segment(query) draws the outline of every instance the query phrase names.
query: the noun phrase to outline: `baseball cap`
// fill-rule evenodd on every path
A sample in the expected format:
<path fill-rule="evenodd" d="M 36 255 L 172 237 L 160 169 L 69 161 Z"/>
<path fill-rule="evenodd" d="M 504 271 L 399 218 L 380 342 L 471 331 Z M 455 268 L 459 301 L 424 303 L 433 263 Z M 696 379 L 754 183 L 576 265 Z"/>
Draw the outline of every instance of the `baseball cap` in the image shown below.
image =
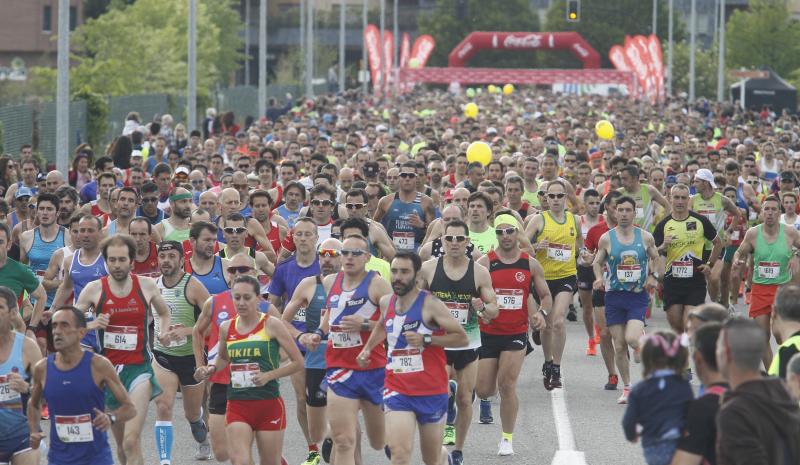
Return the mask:
<path fill-rule="evenodd" d="M 179 166 L 181 167 L 177 167 L 174 174 L 176 176 L 181 173 L 186 175 L 187 177 L 189 174 L 189 170 L 188 168 L 184 166 Z"/>
<path fill-rule="evenodd" d="M 376 131 L 379 132 L 386 132 L 388 131 L 388 127 L 386 125 L 382 124 L 378 124 L 376 127 Z"/>
<path fill-rule="evenodd" d="M 665 185 L 668 186 L 672 186 L 676 184 L 677 184 L 677 176 L 673 175 L 670 175 L 665 178 Z"/>
<path fill-rule="evenodd" d="M 364 176 L 367 177 L 374 177 L 378 176 L 379 171 L 379 167 L 377 162 L 370 161 L 364 164 L 363 168 Z"/>
<path fill-rule="evenodd" d="M 486 133 L 488 135 L 497 135 L 498 132 L 496 128 L 492 127 L 488 127 L 490 128 L 487 128 Z"/>
<path fill-rule="evenodd" d="M 789 171 L 782 171 L 780 175 L 780 180 L 783 181 L 788 181 L 795 182 L 796 178 L 793 172 Z"/>
<path fill-rule="evenodd" d="M 707 169 L 703 168 L 697 171 L 695 175 L 695 179 L 697 179 L 711 183 L 712 189 L 717 187 L 714 181 L 714 177 L 711 171 Z"/>
<path fill-rule="evenodd" d="M 29 188 L 25 186 L 20 186 L 17 190 L 16 194 L 15 195 L 15 199 L 19 199 L 22 197 L 30 197 L 34 194 L 33 193 L 30 188 Z"/>
<path fill-rule="evenodd" d="M 131 158 L 137 157 L 139 158 L 143 158 L 143 155 L 141 150 L 133 150 L 131 153 Z"/>

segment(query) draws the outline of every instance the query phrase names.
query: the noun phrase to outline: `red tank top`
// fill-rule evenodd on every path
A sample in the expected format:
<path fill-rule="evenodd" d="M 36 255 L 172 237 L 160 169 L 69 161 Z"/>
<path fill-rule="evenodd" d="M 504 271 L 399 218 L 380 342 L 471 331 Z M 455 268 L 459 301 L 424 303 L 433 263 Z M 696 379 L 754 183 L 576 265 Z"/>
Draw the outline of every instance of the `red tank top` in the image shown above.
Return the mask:
<path fill-rule="evenodd" d="M 282 185 L 275 183 L 273 183 L 273 187 L 275 187 L 277 191 L 277 197 L 273 202 L 273 207 L 272 209 L 273 211 L 280 206 L 282 201 L 283 187 Z"/>
<path fill-rule="evenodd" d="M 151 241 L 149 255 L 145 261 L 141 262 L 134 260 L 133 269 L 133 274 L 140 276 L 144 276 L 156 278 L 160 276 L 160 271 L 157 254 L 156 243 Z"/>
<path fill-rule="evenodd" d="M 229 290 L 212 297 L 212 309 L 210 330 L 206 340 L 206 345 L 208 352 L 208 361 L 211 365 L 218 355 L 219 345 L 219 328 L 223 322 L 234 319 L 238 314 L 235 309 L 232 298 L 232 292 Z M 208 378 L 211 382 L 219 384 L 230 384 L 230 372 L 227 365 L 223 371 L 215 372 Z"/>
<path fill-rule="evenodd" d="M 492 282 L 497 298 L 497 302 L 500 309 L 498 316 L 492 320 L 488 324 L 480 319 L 480 330 L 488 334 L 497 335 L 513 335 L 526 333 L 528 329 L 528 321 L 527 300 L 531 290 L 531 277 L 528 254 L 523 252 L 515 263 L 511 264 L 502 263 L 495 252 L 491 251 L 488 255 L 490 264 L 489 269 Z"/>
<path fill-rule="evenodd" d="M 150 362 L 149 350 L 145 338 L 148 317 L 147 313 L 148 307 L 140 286 L 139 278 L 135 275 L 131 275 L 132 285 L 131 292 L 126 296 L 118 297 L 111 292 L 108 281 L 108 276 L 101 278 L 102 292 L 96 310 L 97 315 L 105 314 L 109 315 L 109 324 L 100 338 L 103 349 L 102 354 L 108 358 L 113 365 L 136 365 Z"/>

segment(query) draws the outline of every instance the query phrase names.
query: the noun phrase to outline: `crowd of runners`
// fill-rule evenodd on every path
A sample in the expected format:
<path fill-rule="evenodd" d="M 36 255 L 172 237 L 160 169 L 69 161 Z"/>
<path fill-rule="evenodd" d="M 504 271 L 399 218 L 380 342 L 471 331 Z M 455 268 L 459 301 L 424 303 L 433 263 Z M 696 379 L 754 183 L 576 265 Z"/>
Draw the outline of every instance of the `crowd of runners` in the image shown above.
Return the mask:
<path fill-rule="evenodd" d="M 695 309 L 712 300 L 733 314 L 740 299 L 765 336 L 763 368 L 786 377 L 789 352 L 773 360 L 771 337 L 782 343 L 792 334 L 773 333 L 773 304 L 780 285 L 800 282 L 799 123 L 794 115 L 742 111 L 732 105 L 675 101 L 656 107 L 621 97 L 558 95 L 521 88 L 511 95 L 479 93 L 477 119 L 464 118 L 462 94 L 418 89 L 383 107 L 350 93 L 280 106 L 273 101 L 266 118 L 244 120 L 209 109 L 201 129 L 189 132 L 168 115 L 127 115 L 124 132 L 107 147 L 76 147 L 68 174 L 47 169 L 28 147 L 0 158 L 0 301 L 0 463 L 35 464 L 42 452 L 52 464 L 114 464 L 107 436 L 110 430 L 122 465 L 171 464 L 174 428 L 188 428 L 197 444 L 196 459 L 242 464 L 281 464 L 286 422 L 298 421 L 308 447 L 306 464 L 362 465 L 360 413 L 370 448 L 384 451 L 393 465 L 411 464 L 417 433 L 424 464 L 462 464 L 469 455 L 469 433 L 476 401 L 480 423 L 497 423 L 498 455 L 512 456 L 516 417 L 525 414 L 517 399 L 517 382 L 526 356 L 540 346 L 543 389 L 564 387 L 565 321 L 581 320 L 586 332 L 585 356 L 602 358 L 608 377 L 597 380 L 597 389 L 620 390 L 618 404 L 629 403 L 632 361 L 638 362 L 656 340 L 676 358 Z M 648 315 L 664 311 L 672 331 L 644 339 Z M 492 161 L 485 165 L 468 157 L 469 143 L 480 140 L 492 146 Z M 593 128 L 600 119 L 612 121 L 617 133 L 610 139 L 599 139 Z M 143 431 L 150 403 L 155 403 L 155 431 Z M 156 451 L 141 451 L 142 434 L 155 434 Z M 295 415 L 287 413 L 281 395 L 294 391 Z M 682 377 L 692 376 L 685 358 L 672 368 Z M 175 401 L 182 401 L 185 421 L 173 415 Z"/>

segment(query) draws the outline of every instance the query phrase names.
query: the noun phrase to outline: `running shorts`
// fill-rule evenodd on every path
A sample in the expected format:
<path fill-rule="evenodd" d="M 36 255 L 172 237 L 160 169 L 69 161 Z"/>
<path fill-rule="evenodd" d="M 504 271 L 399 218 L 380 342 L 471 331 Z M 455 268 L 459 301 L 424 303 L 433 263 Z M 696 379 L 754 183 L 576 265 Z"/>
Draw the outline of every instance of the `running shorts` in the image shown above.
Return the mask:
<path fill-rule="evenodd" d="M 528 345 L 528 338 L 526 333 L 511 335 L 494 335 L 481 332 L 481 346 L 478 350 L 480 359 L 496 358 L 500 357 L 501 352 L 506 351 L 517 351 L 527 349 Z"/>
<path fill-rule="evenodd" d="M 227 411 L 227 392 L 228 384 L 212 383 L 209 391 L 208 406 L 210 414 L 219 415 L 225 415 Z"/>
<path fill-rule="evenodd" d="M 324 383 L 326 371 L 324 368 L 305 368 L 305 378 L 306 384 L 305 389 L 306 405 L 313 407 L 325 407 L 327 404 L 327 391 L 325 388 Z"/>
<path fill-rule="evenodd" d="M 123 385 L 128 393 L 132 392 L 136 387 L 143 383 L 149 382 L 151 386 L 151 392 L 150 401 L 162 393 L 161 389 L 155 378 L 151 364 L 145 363 L 146 364 L 128 365 L 119 365 L 115 366 L 118 375 Z M 106 389 L 105 397 L 106 405 L 108 410 L 115 410 L 120 406 L 116 399 L 110 390 Z"/>
<path fill-rule="evenodd" d="M 592 290 L 592 288 L 595 278 L 594 272 L 592 266 L 583 266 L 577 265 L 577 286 L 579 290 Z"/>
<path fill-rule="evenodd" d="M 286 415 L 284 402 L 280 396 L 275 398 L 256 400 L 229 400 L 227 405 L 226 424 L 238 422 L 244 423 L 248 425 L 255 431 L 278 431 L 285 430 L 286 426 Z"/>
<path fill-rule="evenodd" d="M 448 408 L 448 394 L 440 394 L 424 396 L 410 396 L 393 391 L 387 390 L 384 394 L 383 402 L 385 412 L 395 411 L 410 412 L 414 413 L 418 423 L 425 424 L 439 423 L 444 419 Z"/>
<path fill-rule="evenodd" d="M 157 351 L 153 351 L 154 360 L 161 368 L 174 374 L 178 377 L 179 382 L 181 386 L 195 386 L 203 382 L 199 382 L 194 378 L 195 366 L 195 359 L 193 355 L 181 356 L 174 356 Z"/>
<path fill-rule="evenodd" d="M 781 285 L 773 284 L 761 284 L 753 283 L 751 289 L 751 302 L 749 308 L 749 314 L 750 318 L 754 318 L 765 315 L 770 315 L 772 312 L 775 299 L 778 289 Z"/>
<path fill-rule="evenodd" d="M 445 350 L 447 364 L 453 366 L 455 370 L 459 371 L 462 370 L 478 359 L 478 349 L 462 349 L 460 350 Z"/>
<path fill-rule="evenodd" d="M 361 400 L 366 400 L 376 405 L 382 405 L 382 394 L 384 386 L 385 368 L 380 368 L 368 370 L 355 370 L 344 368 L 328 368 L 326 375 L 327 387 L 332 390 L 336 395 L 350 399 Z"/>
<path fill-rule="evenodd" d="M 551 280 L 547 280 L 548 287 L 550 291 L 552 298 L 555 299 L 558 294 L 563 292 L 567 292 L 573 295 L 577 290 L 577 276 L 568 276 L 568 277 Z"/>
<path fill-rule="evenodd" d="M 649 296 L 647 292 L 613 291 L 605 292 L 605 310 L 606 326 L 623 325 L 632 320 L 645 321 L 645 316 L 649 302 Z"/>
<path fill-rule="evenodd" d="M 707 287 L 705 282 L 700 283 L 695 280 L 691 280 L 687 283 L 680 283 L 680 278 L 674 279 L 668 278 L 664 280 L 663 291 L 664 309 L 667 310 L 673 305 L 677 305 L 698 306 L 704 303 L 706 299 L 706 291 Z"/>

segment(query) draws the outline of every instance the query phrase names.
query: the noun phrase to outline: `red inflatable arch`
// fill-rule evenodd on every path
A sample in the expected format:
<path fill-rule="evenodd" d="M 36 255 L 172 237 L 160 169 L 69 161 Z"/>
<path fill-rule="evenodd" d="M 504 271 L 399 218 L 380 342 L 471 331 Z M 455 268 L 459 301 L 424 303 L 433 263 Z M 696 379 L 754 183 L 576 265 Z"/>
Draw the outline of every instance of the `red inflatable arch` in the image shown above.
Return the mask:
<path fill-rule="evenodd" d="M 453 50 L 449 56 L 449 67 L 462 68 L 479 50 L 568 50 L 578 59 L 582 62 L 584 69 L 595 69 L 600 68 L 600 56 L 594 48 L 587 43 L 579 33 L 575 32 L 472 32 L 460 43 Z"/>

